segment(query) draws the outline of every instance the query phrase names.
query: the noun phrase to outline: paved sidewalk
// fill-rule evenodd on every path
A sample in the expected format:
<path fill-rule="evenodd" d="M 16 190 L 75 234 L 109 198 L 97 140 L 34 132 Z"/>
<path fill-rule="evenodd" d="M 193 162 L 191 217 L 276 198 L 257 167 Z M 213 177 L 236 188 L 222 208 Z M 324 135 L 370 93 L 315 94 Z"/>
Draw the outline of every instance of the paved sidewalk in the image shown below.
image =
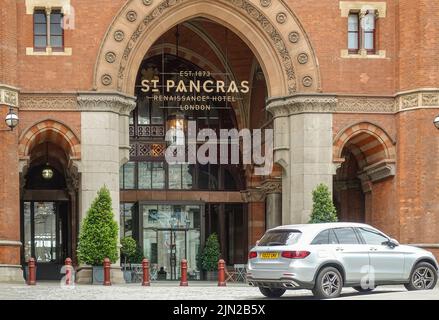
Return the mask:
<path fill-rule="evenodd" d="M 259 300 L 264 299 L 257 288 L 253 288 L 242 284 L 231 284 L 226 287 L 217 288 L 216 283 L 198 282 L 193 282 L 187 287 L 179 287 L 177 283 L 172 282 L 160 283 L 153 283 L 151 287 L 141 287 L 140 284 L 115 285 L 111 287 L 84 285 L 77 286 L 73 288 L 62 288 L 58 282 L 40 282 L 37 286 L 15 285 L 0 284 L 0 300 L 7 300 L 248 300 Z M 360 294 L 350 288 L 345 288 L 340 299 L 383 300 L 439 300 L 439 287 L 432 291 L 412 292 L 407 292 L 403 286 L 383 286 L 368 294 Z M 304 290 L 289 291 L 280 299 L 287 300 L 314 299 L 310 291 Z"/>

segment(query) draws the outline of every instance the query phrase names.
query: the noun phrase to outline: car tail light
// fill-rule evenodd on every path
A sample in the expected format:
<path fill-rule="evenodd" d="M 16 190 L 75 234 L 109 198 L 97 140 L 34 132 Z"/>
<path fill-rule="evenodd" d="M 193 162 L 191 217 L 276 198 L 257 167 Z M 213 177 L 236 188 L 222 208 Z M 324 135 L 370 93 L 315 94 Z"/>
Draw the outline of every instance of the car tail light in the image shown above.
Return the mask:
<path fill-rule="evenodd" d="M 250 258 L 248 259 L 252 259 L 257 258 L 257 252 L 253 251 L 250 252 L 248 257 Z"/>
<path fill-rule="evenodd" d="M 280 255 L 284 258 L 291 259 L 303 259 L 310 255 L 310 252 L 306 251 L 285 251 Z"/>

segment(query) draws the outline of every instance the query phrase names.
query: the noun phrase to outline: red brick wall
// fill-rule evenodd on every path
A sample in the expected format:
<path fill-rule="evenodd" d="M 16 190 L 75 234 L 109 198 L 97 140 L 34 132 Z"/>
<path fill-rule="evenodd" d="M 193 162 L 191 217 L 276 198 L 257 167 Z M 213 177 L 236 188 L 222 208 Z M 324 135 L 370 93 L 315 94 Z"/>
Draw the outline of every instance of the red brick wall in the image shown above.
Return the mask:
<path fill-rule="evenodd" d="M 439 114 L 439 109 L 427 109 L 401 113 L 397 115 L 398 135 L 397 177 L 398 191 L 397 197 L 398 201 L 397 208 L 400 214 L 401 236 L 401 241 L 407 243 L 439 243 L 439 167 L 438 163 L 439 147 L 439 131 L 432 125 L 432 119 Z"/>
<path fill-rule="evenodd" d="M 17 19 L 15 0 L 0 0 L 0 37 L 1 41 L 0 50 L 0 83 L 16 86 L 17 68 L 17 29 L 16 31 Z"/>

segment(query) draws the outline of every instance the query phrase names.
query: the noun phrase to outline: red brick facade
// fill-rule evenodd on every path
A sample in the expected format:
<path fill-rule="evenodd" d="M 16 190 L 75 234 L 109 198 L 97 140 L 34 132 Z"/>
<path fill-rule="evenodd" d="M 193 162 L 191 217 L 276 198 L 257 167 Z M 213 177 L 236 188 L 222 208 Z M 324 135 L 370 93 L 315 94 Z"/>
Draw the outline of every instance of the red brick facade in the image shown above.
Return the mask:
<path fill-rule="evenodd" d="M 264 8 L 259 0 L 248 0 L 268 16 L 276 27 L 282 28 L 296 19 L 313 51 L 308 53 L 309 61 L 315 58 L 317 70 L 296 71 L 297 83 L 303 82 L 298 76 L 313 71 L 321 78 L 313 80 L 321 86 L 312 93 L 334 95 L 338 100 L 336 110 L 332 114 L 332 133 L 334 149 L 334 166 L 341 166 L 334 180 L 345 183 L 354 179 L 359 185 L 352 190 L 335 191 L 341 209 L 340 218 L 365 221 L 381 229 L 402 243 L 423 244 L 432 251 L 439 243 L 439 131 L 431 124 L 439 109 L 439 1 L 386 0 L 386 16 L 377 18 L 376 49 L 385 51 L 385 58 L 344 57 L 341 51 L 347 48 L 347 18 L 341 16 L 340 1 L 328 0 L 303 1 L 299 0 L 269 1 L 272 5 Z M 19 99 L 17 108 L 21 124 L 11 133 L 1 120 L 0 128 L 0 241 L 16 241 L 20 241 L 20 175 L 19 160 L 25 161 L 35 145 L 49 141 L 56 144 L 68 154 L 70 160 L 81 160 L 82 123 L 81 112 L 74 103 L 80 91 L 96 91 L 97 75 L 101 45 L 114 35 L 107 32 L 126 4 L 149 10 L 146 6 L 126 0 L 71 0 L 75 15 L 75 29 L 65 31 L 65 47 L 72 50 L 72 55 L 29 55 L 26 48 L 33 48 L 33 16 L 26 13 L 26 0 L 0 0 L 0 84 L 17 88 Z M 248 116 L 237 104 L 234 108 L 240 127 L 258 127 L 269 124 L 269 117 L 264 110 L 268 89 L 257 75 L 257 58 L 260 53 L 251 51 L 248 41 L 229 31 L 226 36 L 223 27 L 208 21 L 201 21 L 194 24 L 211 38 L 214 48 L 188 25 L 182 27 L 180 41 L 184 57 L 193 62 L 223 70 L 223 62 L 218 52 L 227 53 L 229 66 L 237 80 L 254 80 L 255 90 L 249 99 L 250 111 Z M 248 200 L 249 245 L 253 244 L 265 231 L 265 200 Z M 351 165 L 361 170 L 381 162 L 387 167 L 383 178 L 360 178 L 354 170 L 349 170 L 343 158 L 349 152 L 355 156 Z M 4 245 L 0 242 L 0 265 L 20 265 L 19 246 Z M 162 37 L 154 44 L 173 43 L 174 34 L 172 30 L 161 30 Z M 359 123 L 372 131 L 350 135 Z M 254 190 L 261 182 L 248 176 L 248 188 Z M 276 16 L 277 11 L 285 11 L 289 20 L 280 23 L 282 17 Z M 6 104 L 1 106 L 0 119 L 4 118 L 9 109 Z M 290 52 L 295 66 L 299 52 Z M 166 199 L 166 195 L 158 193 L 157 200 Z M 281 33 L 282 38 L 288 43 L 288 34 Z M 153 47 L 147 55 L 161 50 Z M 229 198 L 236 200 L 236 193 Z M 340 170 L 347 174 L 344 178 Z"/>

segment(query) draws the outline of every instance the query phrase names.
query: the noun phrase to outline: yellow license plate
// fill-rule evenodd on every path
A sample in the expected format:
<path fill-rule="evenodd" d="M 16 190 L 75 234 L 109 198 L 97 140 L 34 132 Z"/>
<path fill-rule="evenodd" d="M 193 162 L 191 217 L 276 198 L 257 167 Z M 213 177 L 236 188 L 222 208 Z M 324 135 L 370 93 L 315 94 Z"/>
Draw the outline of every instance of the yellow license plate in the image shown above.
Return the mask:
<path fill-rule="evenodd" d="M 263 252 L 262 254 L 261 252 L 261 256 L 260 254 L 261 259 L 275 259 L 279 258 L 279 253 L 277 252 Z"/>

